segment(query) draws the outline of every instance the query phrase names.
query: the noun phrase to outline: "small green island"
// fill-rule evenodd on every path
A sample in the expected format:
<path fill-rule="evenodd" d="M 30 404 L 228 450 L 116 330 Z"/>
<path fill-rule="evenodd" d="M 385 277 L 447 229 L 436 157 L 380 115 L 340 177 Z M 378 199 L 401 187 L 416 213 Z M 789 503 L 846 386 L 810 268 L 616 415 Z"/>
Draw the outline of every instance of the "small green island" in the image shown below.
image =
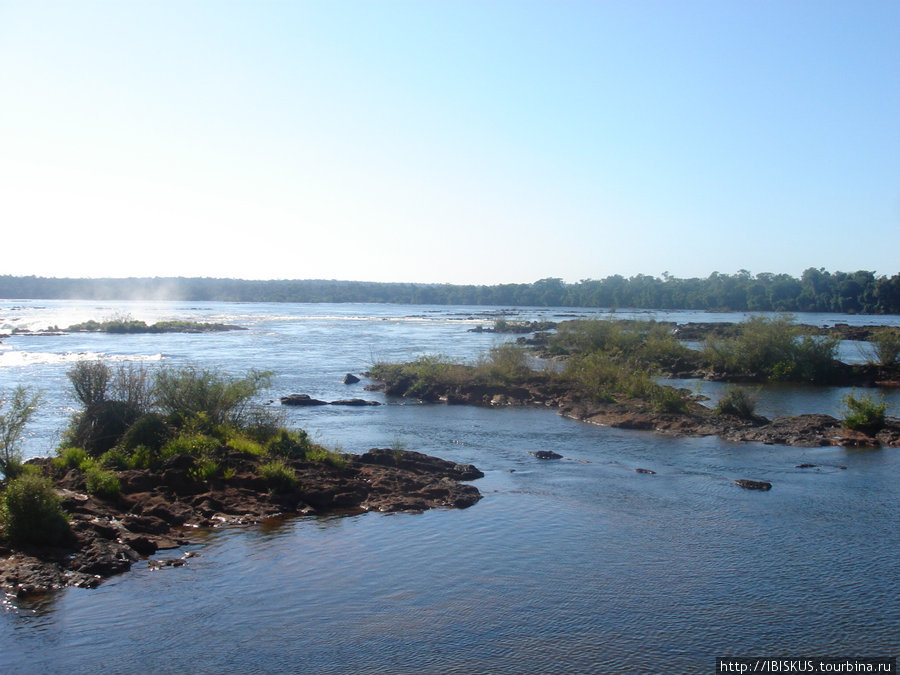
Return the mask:
<path fill-rule="evenodd" d="M 370 386 L 392 396 L 416 398 L 424 401 L 491 406 L 537 406 L 555 408 L 564 416 L 597 424 L 688 436 L 717 435 L 730 441 L 750 441 L 795 446 L 845 445 L 859 447 L 900 446 L 900 423 L 886 416 L 887 404 L 868 393 L 851 393 L 845 399 L 846 413 L 842 420 L 821 413 L 769 420 L 755 413 L 756 386 L 768 382 L 864 387 L 900 387 L 900 331 L 892 328 L 876 329 L 870 334 L 871 358 L 864 364 L 845 364 L 836 358 L 840 335 L 796 324 L 789 314 L 771 318 L 754 317 L 743 323 L 707 331 L 700 349 L 687 348 L 671 325 L 651 320 L 577 319 L 556 324 L 555 332 L 539 331 L 532 337 L 496 346 L 474 364 L 458 363 L 442 356 L 428 355 L 406 363 L 375 363 L 367 374 L 378 383 Z M 694 392 L 660 383 L 662 377 L 715 380 L 730 383 L 714 409 L 703 405 Z M 512 333 L 523 332 L 505 320 L 495 330 Z"/>
<path fill-rule="evenodd" d="M 313 442 L 303 430 L 284 428 L 275 409 L 249 403 L 270 381 L 270 373 L 251 371 L 243 377 L 226 377 L 215 371 L 188 367 L 147 370 L 141 364 L 124 364 L 114 368 L 102 362 L 79 362 L 67 373 L 80 405 L 54 456 L 23 461 L 18 443 L 40 397 L 21 386 L 0 401 L 0 586 L 0 591 L 19 597 L 45 593 L 68 586 L 94 587 L 107 577 L 127 571 L 140 558 L 185 545 L 192 528 L 257 522 L 270 518 L 301 514 L 421 511 L 433 508 L 467 508 L 481 499 L 478 489 L 464 482 L 483 476 L 480 470 L 401 448 L 373 449 L 357 455 L 332 450 Z M 184 565 L 184 558 L 150 559 L 150 565 Z"/>

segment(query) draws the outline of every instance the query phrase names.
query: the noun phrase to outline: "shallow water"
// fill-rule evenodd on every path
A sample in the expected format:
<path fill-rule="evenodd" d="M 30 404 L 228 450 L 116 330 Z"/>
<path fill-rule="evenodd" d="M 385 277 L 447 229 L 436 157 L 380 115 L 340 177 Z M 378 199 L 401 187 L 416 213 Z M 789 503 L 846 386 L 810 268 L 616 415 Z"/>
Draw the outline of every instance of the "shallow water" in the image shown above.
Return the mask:
<path fill-rule="evenodd" d="M 716 438 L 678 439 L 576 423 L 547 410 L 487 409 L 393 401 L 339 382 L 345 372 L 360 372 L 375 359 L 405 358 L 435 351 L 472 359 L 499 338 L 465 330 L 490 321 L 489 309 L 348 305 L 142 304 L 124 306 L 137 319 L 179 318 L 240 323 L 250 331 L 205 335 L 20 337 L 3 341 L 3 351 L 60 355 L 85 353 L 208 365 L 239 373 L 251 366 L 276 371 L 271 397 L 302 392 L 327 400 L 357 395 L 389 403 L 373 408 L 309 408 L 284 410 L 290 423 L 305 428 L 321 441 L 354 452 L 396 444 L 480 467 L 487 475 L 475 483 L 485 497 L 470 510 L 302 519 L 196 533 L 195 553 L 185 567 L 151 571 L 145 563 L 93 590 L 75 589 L 0 610 L 0 672 L 225 672 L 712 672 L 716 655 L 885 655 L 900 652 L 898 481 L 898 452 L 728 444 Z M 52 445 L 73 403 L 64 395 L 66 360 L 5 364 L 0 355 L 0 390 L 20 381 L 42 386 L 46 404 L 28 442 L 31 455 Z M 767 398 L 772 408 L 832 407 L 840 392 L 786 388 L 783 404 Z M 58 315 L 103 319 L 123 307 L 45 303 L 43 320 Z M 771 492 L 746 491 L 732 484 L 735 477 L 769 480 Z M 528 452 L 551 448 L 566 459 L 540 462 Z M 0 325 L 11 323 L 9 306 L 0 305 Z M 554 313 L 529 310 L 528 319 Z"/>

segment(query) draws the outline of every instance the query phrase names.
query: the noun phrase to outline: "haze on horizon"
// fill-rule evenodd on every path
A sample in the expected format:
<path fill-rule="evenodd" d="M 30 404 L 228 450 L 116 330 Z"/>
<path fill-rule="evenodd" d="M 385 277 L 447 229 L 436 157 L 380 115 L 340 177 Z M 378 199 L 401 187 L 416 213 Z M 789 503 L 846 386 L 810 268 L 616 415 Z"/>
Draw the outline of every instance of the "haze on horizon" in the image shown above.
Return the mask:
<path fill-rule="evenodd" d="M 640 274 L 700 277 L 743 270 L 799 275 L 807 267 L 896 275 L 900 248 L 900 4 L 893 0 L 826 3 L 791 0 L 748 2 L 691 1 L 299 2 L 68 2 L 0 0 L 0 217 L 4 255 L 0 274 L 64 277 L 231 277 L 247 279 L 326 279 L 491 284 L 561 277 L 566 281 Z"/>

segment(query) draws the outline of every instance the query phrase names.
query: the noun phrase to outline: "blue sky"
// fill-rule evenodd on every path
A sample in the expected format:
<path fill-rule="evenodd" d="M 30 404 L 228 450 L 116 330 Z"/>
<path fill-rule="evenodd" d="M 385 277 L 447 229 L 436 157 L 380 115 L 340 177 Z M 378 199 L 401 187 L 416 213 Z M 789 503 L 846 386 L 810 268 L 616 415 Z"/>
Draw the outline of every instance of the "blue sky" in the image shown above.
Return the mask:
<path fill-rule="evenodd" d="M 551 275 L 571 282 L 617 274 L 698 276 L 739 271 L 800 274 L 807 267 L 896 275 L 900 250 L 900 1 L 776 1 L 416 2 L 170 2 L 0 2 L 0 220 L 3 224 L 3 273 L 54 276 L 196 276 L 472 283 L 528 282 Z"/>

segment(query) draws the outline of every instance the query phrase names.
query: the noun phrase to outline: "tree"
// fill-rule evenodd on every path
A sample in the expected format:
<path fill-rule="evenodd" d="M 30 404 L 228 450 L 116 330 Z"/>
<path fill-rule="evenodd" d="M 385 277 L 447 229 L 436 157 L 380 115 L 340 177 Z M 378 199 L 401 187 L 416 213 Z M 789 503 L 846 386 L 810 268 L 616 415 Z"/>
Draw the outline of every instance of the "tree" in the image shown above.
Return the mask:
<path fill-rule="evenodd" d="M 13 478 L 17 472 L 22 458 L 19 442 L 25 427 L 34 413 L 40 398 L 40 394 L 29 390 L 20 384 L 15 389 L 11 395 L 3 395 L 0 399 L 0 471 L 7 478 Z"/>

